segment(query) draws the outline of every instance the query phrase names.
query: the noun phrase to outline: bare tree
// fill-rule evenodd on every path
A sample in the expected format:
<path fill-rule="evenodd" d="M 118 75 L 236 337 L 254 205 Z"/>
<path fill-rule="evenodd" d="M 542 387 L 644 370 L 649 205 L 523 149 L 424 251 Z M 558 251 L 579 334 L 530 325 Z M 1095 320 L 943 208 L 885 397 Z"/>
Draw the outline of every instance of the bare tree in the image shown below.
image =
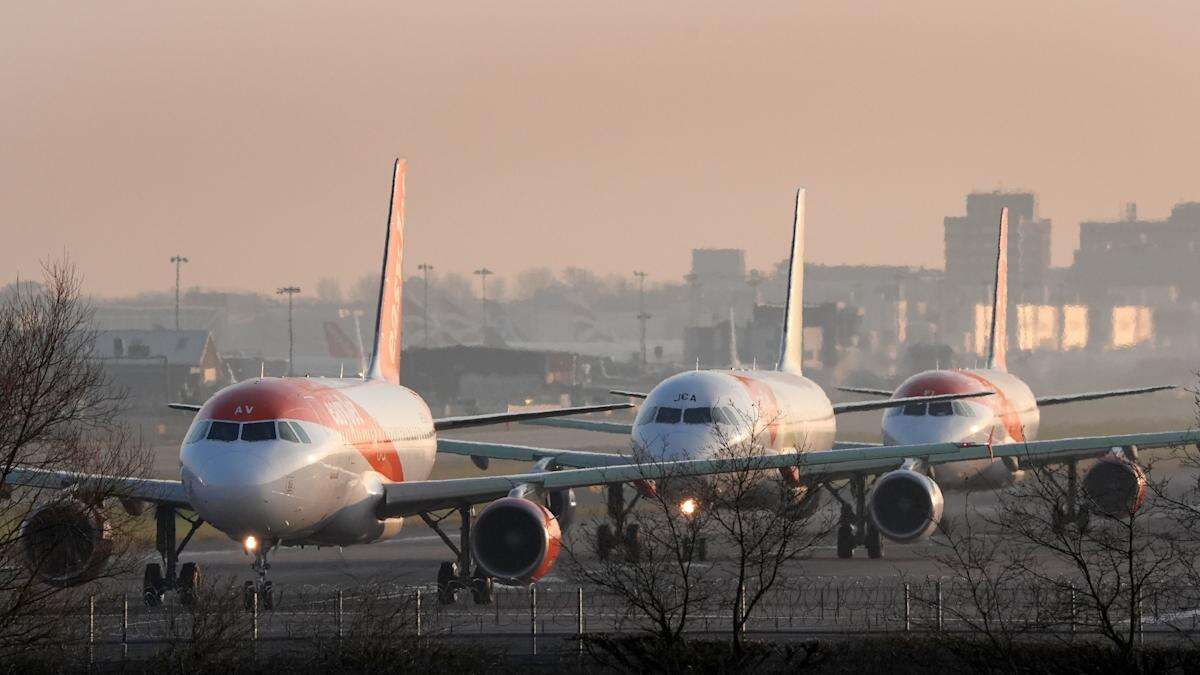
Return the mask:
<path fill-rule="evenodd" d="M 0 658 L 51 641 L 57 632 L 54 611 L 70 599 L 68 587 L 128 570 L 134 561 L 129 552 L 133 517 L 142 507 L 127 500 L 118 507 L 119 494 L 111 481 L 92 481 L 62 490 L 15 487 L 10 477 L 29 470 L 70 471 L 107 476 L 141 476 L 148 466 L 147 454 L 119 420 L 126 397 L 111 386 L 100 362 L 91 358 L 96 335 L 91 329 L 91 310 L 81 297 L 79 277 L 67 261 L 44 264 L 44 285 L 15 284 L 0 302 L 0 413 L 0 571 Z"/>
<path fill-rule="evenodd" d="M 343 296 L 340 283 L 337 279 L 330 277 L 323 277 L 318 280 L 316 287 L 316 292 L 318 299 L 321 303 L 334 305 L 342 303 Z"/>

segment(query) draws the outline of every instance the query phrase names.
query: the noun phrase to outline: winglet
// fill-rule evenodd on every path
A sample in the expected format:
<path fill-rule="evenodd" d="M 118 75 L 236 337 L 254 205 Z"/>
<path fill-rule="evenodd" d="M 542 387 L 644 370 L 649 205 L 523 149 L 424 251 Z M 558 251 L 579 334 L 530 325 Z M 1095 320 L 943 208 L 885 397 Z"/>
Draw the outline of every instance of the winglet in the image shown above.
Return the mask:
<path fill-rule="evenodd" d="M 781 349 L 777 370 L 798 374 L 802 374 L 803 296 L 805 199 L 806 195 L 805 189 L 799 188 L 796 194 L 792 248 L 790 261 L 783 333 L 781 343 Z"/>
<path fill-rule="evenodd" d="M 998 240 L 998 245 L 993 294 L 990 341 L 987 368 L 1002 371 L 1007 371 L 1006 359 L 1007 333 L 1008 223 L 1009 209 L 1005 206 L 1001 211 Z"/>
<path fill-rule="evenodd" d="M 370 379 L 381 379 L 398 384 L 400 379 L 400 366 L 402 327 L 402 258 L 403 252 L 405 181 L 406 160 L 396 159 L 394 166 L 393 182 L 380 287 L 376 330 L 372 360 L 367 372 Z"/>

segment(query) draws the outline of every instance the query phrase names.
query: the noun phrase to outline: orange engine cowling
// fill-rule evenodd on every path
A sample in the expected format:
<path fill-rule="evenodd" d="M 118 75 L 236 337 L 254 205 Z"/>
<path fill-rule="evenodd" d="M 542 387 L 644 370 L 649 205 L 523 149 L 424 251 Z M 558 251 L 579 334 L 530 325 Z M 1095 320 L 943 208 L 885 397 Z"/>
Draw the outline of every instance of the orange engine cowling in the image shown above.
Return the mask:
<path fill-rule="evenodd" d="M 536 581 L 548 573 L 555 563 L 561 548 L 561 529 L 557 518 L 547 509 L 541 505 L 523 498 L 507 497 L 491 502 L 476 518 L 472 528 L 471 549 L 476 562 L 487 574 L 504 583 L 525 584 Z"/>
<path fill-rule="evenodd" d="M 1109 455 L 1099 460 L 1085 475 L 1082 482 L 1083 492 L 1088 499 L 1102 514 L 1117 517 L 1129 516 L 1137 511 L 1144 501 L 1147 483 L 1145 473 L 1139 465 L 1125 458 L 1113 455 Z"/>
<path fill-rule="evenodd" d="M 91 580 L 102 570 L 112 551 L 111 527 L 98 507 L 92 507 L 77 499 L 68 497 L 45 505 L 30 513 L 20 525 L 21 557 L 24 565 L 35 578 L 52 586 L 67 587 Z"/>

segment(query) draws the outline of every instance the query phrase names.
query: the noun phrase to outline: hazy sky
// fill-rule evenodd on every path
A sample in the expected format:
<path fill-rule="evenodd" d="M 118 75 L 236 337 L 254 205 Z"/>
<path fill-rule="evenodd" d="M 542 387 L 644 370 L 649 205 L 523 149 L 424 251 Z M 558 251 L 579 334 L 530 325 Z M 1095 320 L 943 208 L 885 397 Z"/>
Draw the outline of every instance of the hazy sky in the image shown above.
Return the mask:
<path fill-rule="evenodd" d="M 506 275 L 532 265 L 583 265 L 605 272 L 650 271 L 657 279 L 679 279 L 695 246 L 745 247 L 756 267 L 785 256 L 793 186 L 809 187 L 808 253 L 817 262 L 942 265 L 942 216 L 961 213 L 968 190 L 1025 187 L 1038 191 L 1042 214 L 1054 220 L 1054 263 L 1069 264 L 1080 219 L 1112 217 L 1123 201 L 1136 200 L 1143 215 L 1161 218 L 1178 199 L 1200 199 L 1200 2 L 794 2 L 742 3 L 451 3 L 155 2 L 100 2 L 9 2 L 0 13 L 0 278 L 37 273 L 36 260 L 65 250 L 77 261 L 93 291 L 108 294 L 172 286 L 172 253 L 190 256 L 184 284 L 263 290 L 294 282 L 311 292 L 318 276 L 352 279 L 377 268 L 382 246 L 391 157 L 409 158 L 407 269 L 426 261 L 443 270 L 468 271 L 483 264 Z"/>

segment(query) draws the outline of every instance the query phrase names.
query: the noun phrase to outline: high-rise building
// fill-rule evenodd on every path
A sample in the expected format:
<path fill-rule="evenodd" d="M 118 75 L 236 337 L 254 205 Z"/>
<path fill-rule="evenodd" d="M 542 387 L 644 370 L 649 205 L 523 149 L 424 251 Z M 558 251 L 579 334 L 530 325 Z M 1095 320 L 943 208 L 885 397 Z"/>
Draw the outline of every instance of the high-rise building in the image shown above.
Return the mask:
<path fill-rule="evenodd" d="M 1050 261 L 1051 220 L 1038 217 L 1036 195 L 1030 192 L 996 192 L 972 193 L 966 197 L 966 216 L 949 216 L 944 219 L 945 265 L 947 283 L 956 288 L 978 287 L 989 288 L 993 282 L 999 219 L 1002 207 L 1009 208 L 1009 290 L 1012 301 L 1040 301 L 1044 293 Z"/>

